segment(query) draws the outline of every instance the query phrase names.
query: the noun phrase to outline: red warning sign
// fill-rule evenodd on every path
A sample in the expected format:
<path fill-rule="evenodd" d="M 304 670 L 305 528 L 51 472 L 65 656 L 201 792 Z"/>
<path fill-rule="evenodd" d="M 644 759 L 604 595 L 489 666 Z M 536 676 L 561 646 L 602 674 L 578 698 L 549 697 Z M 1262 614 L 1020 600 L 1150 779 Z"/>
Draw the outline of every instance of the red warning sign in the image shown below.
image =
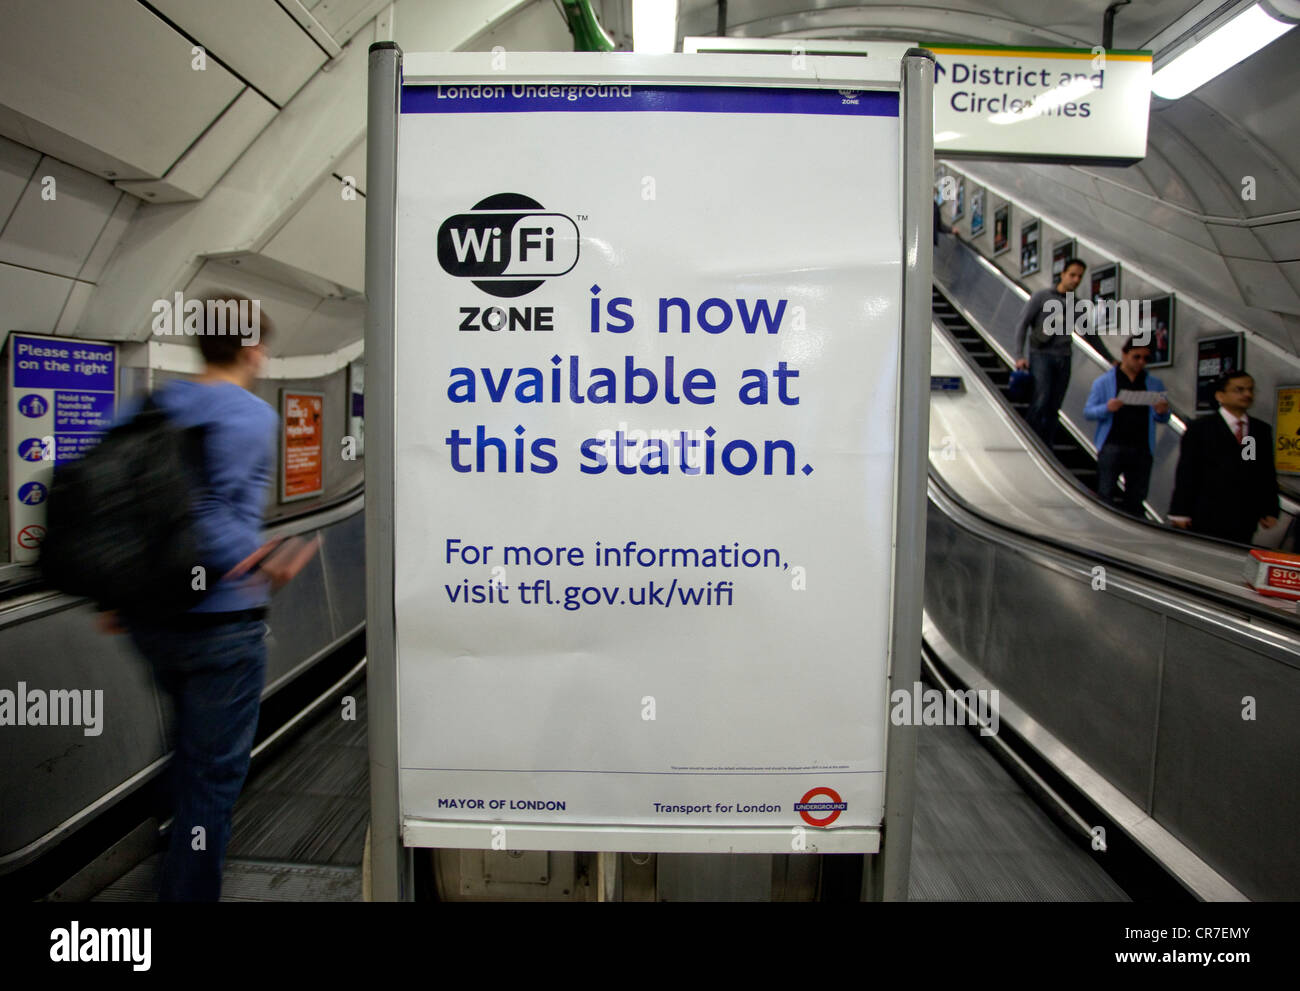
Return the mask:
<path fill-rule="evenodd" d="M 39 546 L 46 534 L 46 527 L 36 524 L 32 524 L 22 528 L 18 533 L 16 539 L 18 546 L 24 549 L 34 549 Z"/>
<path fill-rule="evenodd" d="M 810 789 L 794 807 L 807 824 L 817 827 L 825 827 L 833 823 L 848 806 L 834 789 L 822 786 Z M 809 813 L 814 812 L 826 812 L 830 814 L 820 818 Z M 818 796 L 826 796 L 827 801 L 813 801 Z"/>

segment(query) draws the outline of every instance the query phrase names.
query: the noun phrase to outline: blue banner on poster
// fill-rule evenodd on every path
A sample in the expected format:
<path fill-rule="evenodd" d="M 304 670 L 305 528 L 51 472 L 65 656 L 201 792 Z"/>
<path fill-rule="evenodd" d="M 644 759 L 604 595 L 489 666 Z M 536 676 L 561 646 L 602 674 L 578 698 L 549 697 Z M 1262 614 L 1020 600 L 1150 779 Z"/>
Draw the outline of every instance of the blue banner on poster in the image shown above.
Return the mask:
<path fill-rule="evenodd" d="M 73 340 L 65 342 L 50 339 L 13 335 L 14 384 L 15 388 L 66 388 L 113 392 L 115 376 L 114 350 L 112 346 Z"/>

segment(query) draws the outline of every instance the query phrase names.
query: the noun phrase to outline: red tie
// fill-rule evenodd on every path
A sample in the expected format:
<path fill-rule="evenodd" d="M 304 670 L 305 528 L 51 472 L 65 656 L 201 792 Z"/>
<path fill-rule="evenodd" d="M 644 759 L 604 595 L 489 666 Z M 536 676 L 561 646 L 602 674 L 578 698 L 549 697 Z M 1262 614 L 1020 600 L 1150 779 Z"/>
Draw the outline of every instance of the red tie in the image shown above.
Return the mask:
<path fill-rule="evenodd" d="M 1237 441 L 1240 444 L 1244 441 L 1244 426 L 1242 420 L 1238 419 L 1235 423 L 1235 433 Z"/>

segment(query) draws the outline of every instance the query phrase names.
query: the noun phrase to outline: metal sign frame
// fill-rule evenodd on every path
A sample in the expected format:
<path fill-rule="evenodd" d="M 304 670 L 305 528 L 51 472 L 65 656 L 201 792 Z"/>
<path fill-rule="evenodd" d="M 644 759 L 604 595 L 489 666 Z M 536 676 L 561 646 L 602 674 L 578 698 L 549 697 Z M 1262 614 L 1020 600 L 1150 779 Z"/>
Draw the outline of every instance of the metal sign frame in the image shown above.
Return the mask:
<path fill-rule="evenodd" d="M 805 68 L 789 69 L 769 56 L 510 53 L 508 71 L 493 65 L 493 52 L 405 56 L 394 42 L 378 42 L 369 49 L 365 351 L 367 366 L 365 403 L 370 436 L 365 468 L 366 502 L 367 666 L 371 799 L 371 860 L 374 897 L 378 900 L 411 900 L 414 886 L 410 836 L 401 818 L 394 576 L 397 160 L 400 91 L 405 67 L 410 82 L 473 83 L 607 83 L 897 89 L 899 96 L 902 250 L 897 433 L 895 439 L 894 529 L 886 703 L 889 685 L 911 685 L 919 679 L 928 457 L 932 209 L 929 202 L 933 159 L 932 104 L 934 61 L 930 53 L 914 48 L 901 58 L 810 57 Z M 865 860 L 863 895 L 869 898 L 906 899 L 910 853 L 916 728 L 892 724 L 886 706 L 884 811 L 878 855 Z M 623 851 L 630 830 L 613 826 L 511 826 L 511 848 Z M 746 852 L 742 834 L 763 831 L 766 827 L 695 828 L 682 852 Z M 491 849 L 494 822 L 466 822 L 453 832 L 458 845 Z M 430 76 L 435 57 L 440 72 Z"/>

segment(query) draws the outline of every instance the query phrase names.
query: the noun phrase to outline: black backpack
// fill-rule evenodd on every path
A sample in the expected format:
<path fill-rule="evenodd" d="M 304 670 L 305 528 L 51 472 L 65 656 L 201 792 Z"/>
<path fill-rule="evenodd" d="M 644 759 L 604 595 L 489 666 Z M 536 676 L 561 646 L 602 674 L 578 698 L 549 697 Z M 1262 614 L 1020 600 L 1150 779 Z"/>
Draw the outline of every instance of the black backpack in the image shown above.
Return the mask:
<path fill-rule="evenodd" d="M 47 531 L 40 548 L 39 568 L 49 584 L 62 592 L 94 599 L 101 609 L 118 610 L 126 619 L 163 620 L 173 618 L 197 605 L 207 591 L 195 589 L 195 567 L 201 565 L 194 507 L 204 483 L 203 427 L 180 428 L 172 424 L 151 395 L 135 418 L 116 426 L 81 459 L 56 467 L 48 502 Z M 218 577 L 205 574 L 200 585 L 210 588 Z"/>

